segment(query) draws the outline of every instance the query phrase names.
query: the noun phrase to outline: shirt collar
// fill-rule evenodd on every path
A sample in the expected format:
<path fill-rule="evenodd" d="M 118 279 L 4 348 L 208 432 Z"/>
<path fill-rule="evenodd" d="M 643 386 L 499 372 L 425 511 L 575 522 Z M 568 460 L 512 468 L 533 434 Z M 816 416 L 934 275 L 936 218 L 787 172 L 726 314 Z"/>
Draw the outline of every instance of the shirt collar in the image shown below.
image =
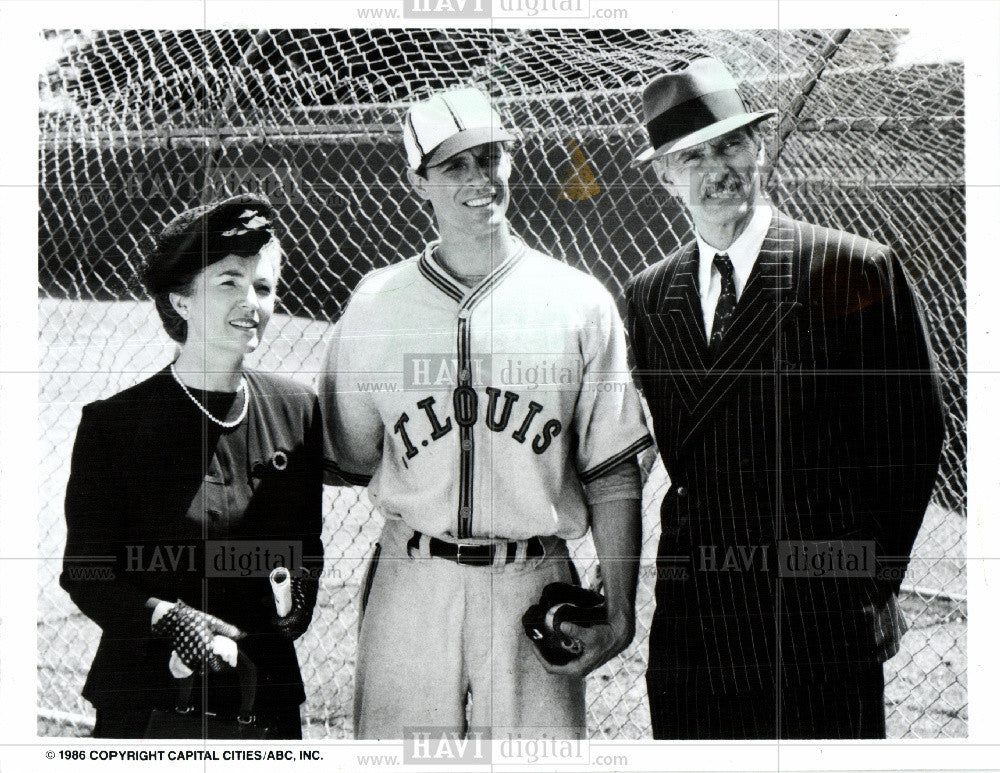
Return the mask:
<path fill-rule="evenodd" d="M 771 222 L 773 214 L 770 204 L 757 204 L 747 226 L 732 244 L 724 251 L 716 249 L 703 240 L 700 235 L 695 233 L 699 251 L 699 293 L 704 296 L 708 291 L 715 254 L 724 253 L 728 255 L 734 267 L 734 281 L 739 294 L 748 280 Z"/>

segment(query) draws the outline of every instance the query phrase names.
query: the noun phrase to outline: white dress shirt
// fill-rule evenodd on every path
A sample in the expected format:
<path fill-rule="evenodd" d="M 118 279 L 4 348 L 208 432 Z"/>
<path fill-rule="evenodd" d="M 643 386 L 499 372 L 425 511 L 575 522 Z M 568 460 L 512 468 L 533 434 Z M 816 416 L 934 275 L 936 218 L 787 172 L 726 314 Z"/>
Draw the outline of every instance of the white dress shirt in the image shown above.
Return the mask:
<path fill-rule="evenodd" d="M 754 207 L 754 213 L 745 229 L 726 250 L 720 250 L 708 244 L 696 232 L 696 238 L 699 251 L 699 266 L 698 285 L 706 332 L 706 340 L 710 342 L 716 306 L 721 293 L 721 275 L 713 264 L 715 254 L 727 254 L 734 267 L 734 281 L 738 301 L 749 278 L 772 218 L 772 210 L 769 204 L 761 204 Z"/>

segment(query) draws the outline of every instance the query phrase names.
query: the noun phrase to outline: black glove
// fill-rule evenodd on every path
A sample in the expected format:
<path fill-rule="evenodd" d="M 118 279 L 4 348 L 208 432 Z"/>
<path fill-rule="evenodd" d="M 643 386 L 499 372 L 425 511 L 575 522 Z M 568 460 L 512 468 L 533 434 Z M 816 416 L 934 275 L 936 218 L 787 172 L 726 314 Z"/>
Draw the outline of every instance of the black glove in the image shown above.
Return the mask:
<path fill-rule="evenodd" d="M 527 610 L 522 617 L 522 624 L 529 638 L 543 657 L 552 665 L 564 665 L 582 654 L 581 642 L 562 633 L 559 629 L 560 623 L 568 622 L 587 627 L 607 622 L 606 600 L 602 594 L 572 584 L 559 582 L 546 585 L 538 602 Z"/>
<path fill-rule="evenodd" d="M 219 673 L 225 666 L 224 661 L 212 651 L 212 638 L 217 634 L 237 641 L 246 634 L 236 627 L 214 616 L 188 606 L 183 601 L 178 601 L 152 625 L 152 633 L 168 638 L 173 649 L 187 668 L 197 671 L 205 664 L 211 672 Z"/>
<path fill-rule="evenodd" d="M 288 614 L 283 617 L 278 616 L 276 612 L 272 613 L 271 622 L 272 627 L 287 639 L 294 641 L 303 635 L 308 628 L 311 621 L 318 592 L 318 580 L 314 578 L 305 576 L 291 576 L 290 581 L 291 599 L 292 605 Z"/>

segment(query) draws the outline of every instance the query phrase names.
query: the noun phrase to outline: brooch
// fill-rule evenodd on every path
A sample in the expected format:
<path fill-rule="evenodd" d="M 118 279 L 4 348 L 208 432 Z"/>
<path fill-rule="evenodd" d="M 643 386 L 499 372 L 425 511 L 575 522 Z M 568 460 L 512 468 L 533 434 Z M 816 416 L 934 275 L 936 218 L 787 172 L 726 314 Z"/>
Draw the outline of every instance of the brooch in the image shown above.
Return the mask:
<path fill-rule="evenodd" d="M 251 474 L 253 478 L 261 479 L 271 474 L 284 471 L 288 466 L 289 459 L 288 452 L 279 449 L 273 453 L 267 461 L 258 461 L 253 464 L 251 470 Z"/>

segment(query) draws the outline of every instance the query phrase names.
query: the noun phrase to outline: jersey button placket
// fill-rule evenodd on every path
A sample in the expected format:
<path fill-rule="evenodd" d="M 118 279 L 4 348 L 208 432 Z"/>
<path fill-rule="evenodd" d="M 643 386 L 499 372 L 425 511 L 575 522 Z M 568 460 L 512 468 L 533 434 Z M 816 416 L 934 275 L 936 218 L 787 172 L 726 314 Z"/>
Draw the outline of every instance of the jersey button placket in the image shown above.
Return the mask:
<path fill-rule="evenodd" d="M 472 474 L 474 448 L 473 433 L 469 416 L 464 414 L 468 411 L 476 411 L 476 397 L 471 384 L 471 308 L 466 306 L 459 310 L 457 324 L 459 336 L 458 351 L 458 385 L 456 389 L 454 403 L 455 418 L 459 425 L 460 449 L 460 472 L 457 535 L 460 539 L 471 536 L 472 506 Z M 458 398 L 464 392 L 463 399 Z"/>

